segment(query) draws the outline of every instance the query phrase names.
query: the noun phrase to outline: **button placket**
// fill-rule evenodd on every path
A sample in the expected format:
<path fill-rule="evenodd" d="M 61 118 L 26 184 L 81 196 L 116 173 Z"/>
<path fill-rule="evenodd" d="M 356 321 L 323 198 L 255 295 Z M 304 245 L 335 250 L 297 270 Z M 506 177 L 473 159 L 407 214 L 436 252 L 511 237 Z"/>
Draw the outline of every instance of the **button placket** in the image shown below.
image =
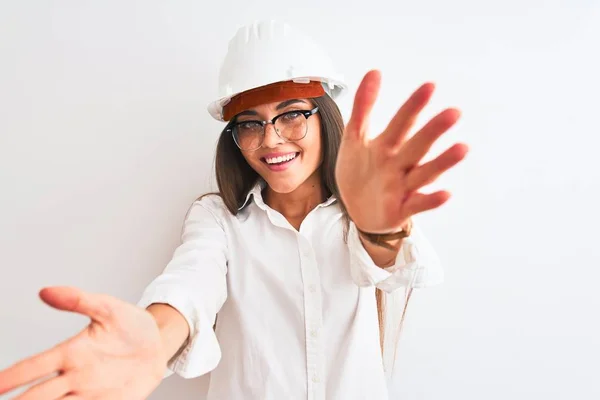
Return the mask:
<path fill-rule="evenodd" d="M 320 278 L 316 260 L 313 254 L 312 249 L 308 240 L 300 234 L 298 234 L 298 242 L 299 248 L 301 269 L 304 291 L 305 325 L 308 389 L 308 399 L 315 400 L 324 400 L 325 396 L 324 385 L 321 384 L 323 378 L 324 368 L 324 362 L 323 345 L 319 333 L 322 326 L 322 304 L 321 293 L 318 289 L 320 286 Z"/>

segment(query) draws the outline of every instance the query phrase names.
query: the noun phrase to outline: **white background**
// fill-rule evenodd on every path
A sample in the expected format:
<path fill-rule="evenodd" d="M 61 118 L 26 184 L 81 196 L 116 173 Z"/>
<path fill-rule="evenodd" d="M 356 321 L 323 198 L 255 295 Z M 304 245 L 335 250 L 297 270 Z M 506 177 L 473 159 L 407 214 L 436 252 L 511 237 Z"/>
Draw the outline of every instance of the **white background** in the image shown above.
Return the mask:
<path fill-rule="evenodd" d="M 438 91 L 420 123 L 447 105 L 463 109 L 463 119 L 434 150 L 434 154 L 458 140 L 471 145 L 469 159 L 435 185 L 453 191 L 453 199 L 442 208 L 418 218 L 445 264 L 447 279 L 443 286 L 418 293 L 412 303 L 401 347 L 403 379 L 398 389 L 405 399 L 600 399 L 600 293 L 600 255 L 597 249 L 600 195 L 599 138 L 600 5 L 596 0 L 546 1 L 293 1 L 4 1 L 0 2 L 0 368 L 49 347 L 76 333 L 87 323 L 84 317 L 54 311 L 40 302 L 36 292 L 47 285 L 74 285 L 136 302 L 145 285 L 166 265 L 177 242 L 183 217 L 191 201 L 211 187 L 214 144 L 222 125 L 208 117 L 205 107 L 215 94 L 218 69 L 229 39 L 239 26 L 260 18 L 282 18 L 323 42 L 348 80 L 352 93 L 339 103 L 347 117 L 358 80 L 370 68 L 382 69 L 384 87 L 372 119 L 373 133 L 383 127 L 409 93 L 427 79 L 437 83 Z M 186 381 L 174 376 L 164 382 L 150 399 L 202 399 L 207 377 Z"/>

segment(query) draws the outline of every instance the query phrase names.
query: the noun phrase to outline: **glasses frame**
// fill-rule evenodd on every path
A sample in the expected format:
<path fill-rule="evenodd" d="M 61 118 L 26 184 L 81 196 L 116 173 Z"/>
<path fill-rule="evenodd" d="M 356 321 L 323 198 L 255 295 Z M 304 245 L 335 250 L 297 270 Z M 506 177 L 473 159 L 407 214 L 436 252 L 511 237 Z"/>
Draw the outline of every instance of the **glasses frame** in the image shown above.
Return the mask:
<path fill-rule="evenodd" d="M 235 120 L 233 122 L 226 130 L 229 134 L 230 132 L 235 143 L 240 150 L 247 151 L 254 151 L 262 147 L 264 140 L 267 125 L 272 124 L 277 135 L 282 139 L 287 142 L 295 142 L 301 140 L 306 136 L 308 129 L 308 124 L 302 137 L 294 140 L 291 140 L 281 136 L 279 131 L 275 127 L 275 122 L 280 118 L 286 115 L 295 113 L 299 113 L 303 115 L 307 121 L 310 116 L 315 114 L 319 111 L 319 107 L 317 106 L 310 110 L 290 110 L 275 116 L 270 120 L 247 120 L 239 122 Z M 261 124 L 263 128 L 262 133 L 262 139 L 258 147 L 249 149 L 243 149 L 240 145 L 236 139 L 235 128 L 241 124 L 248 123 L 252 122 Z"/>

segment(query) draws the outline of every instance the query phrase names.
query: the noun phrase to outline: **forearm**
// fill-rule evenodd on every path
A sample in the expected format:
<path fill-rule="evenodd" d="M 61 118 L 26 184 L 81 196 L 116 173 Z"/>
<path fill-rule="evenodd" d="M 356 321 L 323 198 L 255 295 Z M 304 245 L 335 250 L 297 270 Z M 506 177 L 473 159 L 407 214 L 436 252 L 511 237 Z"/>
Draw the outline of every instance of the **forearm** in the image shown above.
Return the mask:
<path fill-rule="evenodd" d="M 177 354 L 187 339 L 190 333 L 189 325 L 183 315 L 169 305 L 156 303 L 149 306 L 147 310 L 155 319 L 160 332 L 161 337 L 166 358 L 165 363 L 167 363 L 173 356 Z"/>

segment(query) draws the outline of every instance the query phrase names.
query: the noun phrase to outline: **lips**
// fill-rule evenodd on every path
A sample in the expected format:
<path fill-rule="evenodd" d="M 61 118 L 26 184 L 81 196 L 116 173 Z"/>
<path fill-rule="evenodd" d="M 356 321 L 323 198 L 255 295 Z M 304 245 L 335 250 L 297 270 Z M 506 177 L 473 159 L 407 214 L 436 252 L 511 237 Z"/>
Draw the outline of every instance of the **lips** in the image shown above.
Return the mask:
<path fill-rule="evenodd" d="M 264 157 L 263 156 L 263 161 L 270 165 L 284 163 L 284 162 L 288 162 L 297 157 L 298 153 L 287 153 L 287 154 L 276 156 L 278 155 L 272 155 Z"/>
<path fill-rule="evenodd" d="M 260 159 L 270 170 L 275 171 L 282 171 L 288 168 L 292 164 L 293 164 L 300 154 L 299 152 L 290 152 L 286 153 L 276 153 L 268 154 Z"/>

